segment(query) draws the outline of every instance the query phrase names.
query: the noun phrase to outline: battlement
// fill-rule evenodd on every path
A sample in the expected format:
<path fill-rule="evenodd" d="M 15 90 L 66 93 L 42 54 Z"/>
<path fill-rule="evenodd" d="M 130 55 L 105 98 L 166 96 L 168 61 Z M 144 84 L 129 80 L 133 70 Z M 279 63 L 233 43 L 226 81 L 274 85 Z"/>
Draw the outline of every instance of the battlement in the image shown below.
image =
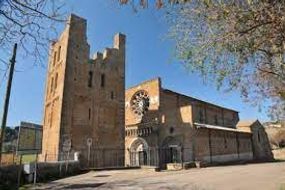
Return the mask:
<path fill-rule="evenodd" d="M 125 62 L 125 49 L 126 37 L 124 34 L 120 33 L 115 34 L 113 38 L 113 44 L 105 49 L 101 52 L 99 51 L 94 54 L 90 56 L 90 46 L 87 39 L 87 23 L 86 19 L 80 17 L 72 13 L 69 17 L 64 30 L 58 39 L 51 44 L 51 53 L 52 57 L 56 57 L 60 54 L 64 64 L 69 68 L 74 67 L 75 64 L 77 68 L 83 68 L 87 67 L 86 64 L 99 64 L 110 65 L 117 65 L 121 63 Z M 53 62 L 58 62 L 57 58 L 51 58 L 50 65 L 57 65 Z M 107 64 L 111 61 L 114 64 Z M 112 61 L 116 59 L 118 61 Z M 124 65 L 121 67 L 124 68 Z M 49 67 L 52 68 L 53 66 Z"/>
<path fill-rule="evenodd" d="M 95 52 L 97 53 L 93 54 L 92 60 L 102 60 L 103 58 L 103 54 L 100 52 Z"/>
<path fill-rule="evenodd" d="M 98 51 L 95 53 L 93 55 L 91 59 L 93 63 L 98 62 L 96 61 L 101 61 L 105 60 L 109 58 L 112 58 L 112 56 L 123 56 L 125 53 L 125 48 L 126 36 L 123 34 L 119 33 L 114 36 L 113 44 L 113 48 L 110 48 L 108 47 L 103 50 L 103 53 Z"/>
<path fill-rule="evenodd" d="M 126 37 L 125 35 L 121 33 L 117 33 L 114 37 L 114 45 L 113 47 L 117 49 L 125 50 Z"/>
<path fill-rule="evenodd" d="M 62 150 L 62 145 L 67 138 L 72 142 L 72 148 L 71 153 L 78 151 L 86 155 L 85 150 L 86 143 L 85 139 L 92 139 L 97 142 L 100 147 L 124 148 L 124 111 L 123 114 L 125 95 L 125 48 L 126 36 L 120 33 L 115 35 L 112 44 L 101 52 L 96 52 L 90 56 L 90 47 L 87 38 L 87 20 L 71 13 L 64 30 L 58 39 L 52 44 L 50 49 L 51 53 L 49 57 L 49 70 L 47 74 L 45 104 L 44 112 L 43 139 L 43 152 L 47 155 L 54 155 L 50 160 L 60 160 L 59 154 Z"/>

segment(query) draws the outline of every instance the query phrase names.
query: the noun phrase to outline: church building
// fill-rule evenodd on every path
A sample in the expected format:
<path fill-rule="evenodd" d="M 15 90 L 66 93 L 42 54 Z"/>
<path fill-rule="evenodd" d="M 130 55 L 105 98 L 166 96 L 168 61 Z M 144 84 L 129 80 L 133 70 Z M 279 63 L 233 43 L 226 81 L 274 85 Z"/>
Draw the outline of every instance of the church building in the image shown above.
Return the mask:
<path fill-rule="evenodd" d="M 239 115 L 237 111 L 207 102 L 172 91 L 162 87 L 160 78 L 147 81 L 125 90 L 125 72 L 126 36 L 119 33 L 114 36 L 113 45 L 102 52 L 97 52 L 90 59 L 90 47 L 87 41 L 87 23 L 85 19 L 72 14 L 69 18 L 65 28 L 58 40 L 51 44 L 47 74 L 44 107 L 42 148 L 41 161 L 59 161 L 76 159 L 74 155 L 78 155 L 79 162 L 86 167 L 98 168 L 132 166 L 153 166 L 161 168 L 182 167 L 186 164 L 195 162 L 212 164 L 216 163 L 255 160 L 267 160 L 272 158 L 267 136 L 262 125 L 258 121 L 249 124 L 239 123 Z"/>
<path fill-rule="evenodd" d="M 257 125 L 251 129 L 249 124 L 244 128 L 236 128 L 239 121 L 239 114 L 237 111 L 207 102 L 175 92 L 162 87 L 160 78 L 156 78 L 142 83 L 126 90 L 126 98 L 125 107 L 126 111 L 125 118 L 125 142 L 126 152 L 125 161 L 126 165 L 132 166 L 149 165 L 161 168 L 172 167 L 173 164 L 198 162 L 211 164 L 228 162 L 245 161 L 249 161 L 255 159 L 273 159 L 267 137 L 262 125 Z M 263 154 L 257 154 L 261 152 L 267 152 Z"/>

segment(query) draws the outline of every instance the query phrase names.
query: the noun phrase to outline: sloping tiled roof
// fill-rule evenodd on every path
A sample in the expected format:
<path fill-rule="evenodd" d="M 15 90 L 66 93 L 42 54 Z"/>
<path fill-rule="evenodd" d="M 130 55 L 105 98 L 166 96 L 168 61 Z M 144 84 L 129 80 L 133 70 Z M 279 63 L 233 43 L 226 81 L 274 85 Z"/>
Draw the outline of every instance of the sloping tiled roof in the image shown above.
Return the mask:
<path fill-rule="evenodd" d="M 200 128 L 204 128 L 218 130 L 230 131 L 235 132 L 250 133 L 252 132 L 250 131 L 241 130 L 238 128 L 231 128 L 219 126 L 204 124 L 198 123 L 194 123 L 195 127 L 199 129 Z"/>
<path fill-rule="evenodd" d="M 238 111 L 233 109 L 221 106 L 213 103 L 198 99 L 199 98 L 195 98 L 191 96 L 190 96 L 180 93 L 167 89 L 163 88 L 165 89 L 162 89 L 164 92 L 169 93 L 175 94 L 179 96 L 184 96 L 182 97 L 188 98 L 192 100 L 197 101 L 203 103 L 205 103 L 211 105 L 215 107 L 217 107 L 227 110 L 235 112 L 239 113 L 238 112 Z"/>

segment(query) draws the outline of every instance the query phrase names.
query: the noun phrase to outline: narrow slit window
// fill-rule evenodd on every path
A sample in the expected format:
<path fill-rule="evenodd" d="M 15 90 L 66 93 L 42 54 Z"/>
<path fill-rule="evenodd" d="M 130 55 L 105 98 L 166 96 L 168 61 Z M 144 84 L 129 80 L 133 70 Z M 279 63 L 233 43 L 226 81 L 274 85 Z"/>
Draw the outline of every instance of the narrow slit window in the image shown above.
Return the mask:
<path fill-rule="evenodd" d="M 90 121 L 91 119 L 91 108 L 89 108 L 88 113 L 88 117 Z"/>
<path fill-rule="evenodd" d="M 57 61 L 59 61 L 61 56 L 61 46 L 59 46 L 58 53 Z"/>
<path fill-rule="evenodd" d="M 57 52 L 55 50 L 53 60 L 53 65 L 57 64 L 56 63 L 57 56 Z"/>
<path fill-rule="evenodd" d="M 51 80 L 50 93 L 53 91 L 54 80 L 52 76 Z"/>
<path fill-rule="evenodd" d="M 101 87 L 104 87 L 105 85 L 105 74 L 101 74 Z"/>
<path fill-rule="evenodd" d="M 113 101 L 114 97 L 114 93 L 115 92 L 111 91 L 111 98 Z"/>
<path fill-rule="evenodd" d="M 50 112 L 50 127 L 52 127 L 53 123 L 53 112 Z"/>
<path fill-rule="evenodd" d="M 93 76 L 93 72 L 91 71 L 89 72 L 88 81 L 88 87 L 91 88 L 92 86 Z"/>
<path fill-rule="evenodd" d="M 56 90 L 57 89 L 58 77 L 58 73 L 56 73 L 54 83 L 54 89 Z"/>
<path fill-rule="evenodd" d="M 226 134 L 224 134 L 224 144 L 225 150 L 227 147 L 227 143 Z"/>

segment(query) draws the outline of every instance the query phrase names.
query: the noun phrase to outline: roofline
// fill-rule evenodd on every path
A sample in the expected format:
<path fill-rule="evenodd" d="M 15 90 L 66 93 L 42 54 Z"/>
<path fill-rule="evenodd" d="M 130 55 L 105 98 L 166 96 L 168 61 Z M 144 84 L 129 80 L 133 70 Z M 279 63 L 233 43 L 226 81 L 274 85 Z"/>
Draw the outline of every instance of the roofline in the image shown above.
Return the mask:
<path fill-rule="evenodd" d="M 125 90 L 129 90 L 137 87 L 150 82 L 157 80 L 161 81 L 161 78 L 160 77 L 156 77 L 148 80 L 146 80 L 136 85 L 130 87 Z"/>
<path fill-rule="evenodd" d="M 252 132 L 250 131 L 246 131 L 240 130 L 237 128 L 230 128 L 221 126 L 209 125 L 210 124 L 196 123 L 195 121 L 194 126 L 195 127 L 198 129 L 203 128 L 217 130 L 227 131 L 241 133 L 252 134 Z"/>
<path fill-rule="evenodd" d="M 234 112 L 239 113 L 239 111 L 232 109 L 217 105 L 218 104 L 215 104 L 205 101 L 189 96 L 184 94 L 173 91 L 168 89 L 162 88 L 163 91 L 169 93 L 171 93 L 181 96 L 197 101 L 204 103 L 209 104 L 213 106 L 218 107 L 222 109 L 229 110 Z"/>
<path fill-rule="evenodd" d="M 173 91 L 165 88 L 161 87 L 161 90 L 165 92 L 171 93 L 181 96 L 191 99 L 195 101 L 197 101 L 211 105 L 216 107 L 220 107 L 219 108 L 231 111 L 238 113 L 239 113 L 239 111 L 232 109 L 217 105 L 218 104 L 215 104 L 205 101 L 189 96 L 184 94 Z M 136 85 L 130 87 L 125 90 L 127 91 L 131 89 L 133 89 L 137 87 L 153 81 L 158 80 L 159 80 L 161 84 L 161 79 L 160 77 L 156 77 L 148 80 L 146 80 Z"/>
<path fill-rule="evenodd" d="M 237 124 L 236 126 L 239 127 L 249 127 L 258 122 L 259 123 L 263 126 L 263 124 L 257 119 L 253 120 L 240 120 Z"/>

